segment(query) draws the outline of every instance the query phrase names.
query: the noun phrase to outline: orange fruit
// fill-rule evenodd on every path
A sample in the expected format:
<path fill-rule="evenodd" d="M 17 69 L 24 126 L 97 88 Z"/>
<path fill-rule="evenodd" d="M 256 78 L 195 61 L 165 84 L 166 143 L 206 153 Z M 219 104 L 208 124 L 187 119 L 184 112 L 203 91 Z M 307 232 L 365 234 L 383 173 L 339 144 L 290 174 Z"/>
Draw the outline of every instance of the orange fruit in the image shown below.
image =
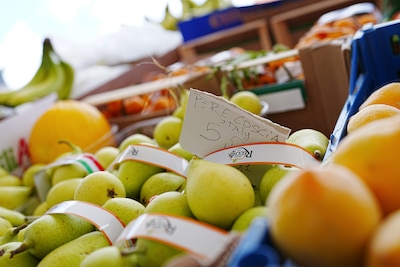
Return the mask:
<path fill-rule="evenodd" d="M 386 215 L 400 208 L 400 193 L 399 195 L 400 181 L 399 177 L 400 167 L 398 153 L 400 150 L 400 116 L 395 116 L 381 119 L 369 123 L 343 138 L 335 150 L 328 159 L 328 164 L 332 163 L 342 165 L 348 168 L 357 174 L 370 188 L 378 200 L 385 214 Z"/>
<path fill-rule="evenodd" d="M 368 123 L 376 120 L 393 116 L 400 115 L 400 109 L 389 105 L 383 104 L 371 104 L 360 110 L 352 116 L 349 119 L 347 127 L 347 132 L 350 133 L 364 125 Z"/>
<path fill-rule="evenodd" d="M 376 199 L 367 186 L 352 172 L 342 166 L 334 165 L 329 165 L 318 168 L 304 169 L 290 173 L 277 183 L 272 190 L 267 202 L 269 209 L 268 219 L 272 238 L 278 249 L 298 266 L 362 266 L 365 245 L 373 231 L 379 224 L 382 218 L 382 212 Z"/>
<path fill-rule="evenodd" d="M 125 114 L 133 114 L 138 113 L 143 110 L 143 109 L 145 105 L 145 100 L 140 96 L 133 96 L 124 100 L 123 102 Z"/>
<path fill-rule="evenodd" d="M 398 108 L 400 108 L 400 82 L 391 82 L 381 87 L 376 90 L 370 95 L 368 97 L 360 106 L 360 110 L 371 104 L 384 104 L 392 106 Z"/>
<path fill-rule="evenodd" d="M 59 140 L 66 140 L 78 146 L 84 151 L 93 152 L 106 145 L 115 145 L 115 142 L 111 125 L 102 113 L 96 108 L 89 104 L 75 100 L 60 100 L 53 104 L 35 123 L 30 134 L 28 142 L 30 157 L 32 164 L 41 163 L 48 164 L 62 154 L 71 151 L 71 148 L 64 144 L 59 144 Z"/>
<path fill-rule="evenodd" d="M 400 209 L 389 216 L 380 224 L 375 232 L 371 238 L 366 252 L 366 262 L 365 266 L 376 266 L 385 267 L 400 266 Z"/>

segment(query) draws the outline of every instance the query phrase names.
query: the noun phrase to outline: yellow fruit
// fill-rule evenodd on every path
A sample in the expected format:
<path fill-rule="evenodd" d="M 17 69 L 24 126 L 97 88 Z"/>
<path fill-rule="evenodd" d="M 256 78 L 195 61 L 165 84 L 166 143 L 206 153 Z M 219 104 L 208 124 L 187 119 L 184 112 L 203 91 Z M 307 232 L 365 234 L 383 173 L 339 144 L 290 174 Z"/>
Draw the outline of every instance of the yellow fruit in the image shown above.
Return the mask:
<path fill-rule="evenodd" d="M 398 156 L 398 152 L 400 149 L 400 116 L 393 116 L 395 117 L 385 118 L 371 122 L 343 138 L 336 150 L 328 159 L 329 163 L 334 163 L 345 166 L 354 172 L 369 186 L 381 205 L 385 215 L 400 208 L 400 193 L 399 195 L 400 181 L 399 177 L 400 167 Z"/>
<path fill-rule="evenodd" d="M 360 106 L 360 110 L 372 104 L 383 104 L 390 105 L 392 106 L 400 109 L 400 82 L 391 82 L 379 88 L 372 93 Z"/>
<path fill-rule="evenodd" d="M 236 93 L 230 98 L 230 101 L 243 109 L 248 111 L 254 114 L 258 115 L 261 113 L 262 107 L 263 107 L 259 98 L 256 94 L 250 91 L 240 91 Z"/>
<path fill-rule="evenodd" d="M 366 254 L 366 266 L 371 267 L 385 267 L 400 266 L 400 209 L 389 216 L 381 223 L 376 231 L 370 240 Z"/>
<path fill-rule="evenodd" d="M 344 167 L 336 165 L 330 165 L 312 169 L 304 169 L 293 172 L 276 184 L 268 198 L 269 216 L 271 236 L 278 249 L 300 266 L 361 266 L 366 243 L 373 231 L 381 221 L 382 215 L 379 204 L 367 186 L 353 173 Z"/>
<path fill-rule="evenodd" d="M 57 143 L 63 139 L 73 143 L 84 150 L 88 150 L 93 153 L 98 149 L 106 145 L 115 145 L 115 141 L 112 132 L 112 127 L 102 113 L 96 108 L 84 102 L 73 100 L 63 100 L 57 102 L 51 107 L 38 119 L 34 125 L 29 138 L 29 148 L 32 163 L 50 163 L 58 156 L 69 151 L 71 147 Z M 109 138 L 103 138 L 110 134 Z M 104 142 L 95 143 L 100 140 Z"/>
<path fill-rule="evenodd" d="M 362 109 L 349 118 L 347 128 L 347 132 L 350 133 L 364 125 L 368 123 L 380 119 L 400 115 L 400 109 L 394 107 L 389 105 L 383 104 L 371 104 Z"/>

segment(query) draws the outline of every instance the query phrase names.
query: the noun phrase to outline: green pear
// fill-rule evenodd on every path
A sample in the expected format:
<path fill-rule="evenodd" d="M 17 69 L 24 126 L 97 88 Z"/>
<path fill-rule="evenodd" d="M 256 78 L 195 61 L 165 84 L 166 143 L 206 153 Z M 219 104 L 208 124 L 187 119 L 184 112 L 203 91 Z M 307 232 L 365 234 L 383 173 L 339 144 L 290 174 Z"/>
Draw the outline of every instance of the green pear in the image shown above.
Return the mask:
<path fill-rule="evenodd" d="M 121 162 L 118 168 L 118 172 L 117 176 L 124 186 L 126 191 L 126 196 L 135 200 L 139 200 L 141 187 L 148 178 L 157 173 L 164 171 L 164 169 L 158 166 L 152 165 L 147 163 L 130 160 L 126 160 Z"/>
<path fill-rule="evenodd" d="M 120 153 L 124 152 L 127 147 L 131 145 L 140 144 L 145 143 L 143 144 L 147 144 L 156 145 L 156 142 L 150 137 L 144 134 L 140 133 L 135 133 L 128 136 L 124 139 L 122 141 L 118 147 Z"/>
<path fill-rule="evenodd" d="M 35 186 L 34 179 L 35 174 L 42 170 L 46 165 L 47 164 L 37 163 L 35 164 L 33 164 L 26 168 L 23 173 L 21 178 L 22 180 L 22 185 L 29 186 Z"/>
<path fill-rule="evenodd" d="M 136 200 L 128 198 L 113 198 L 108 200 L 101 206 L 104 208 L 112 212 L 113 213 L 126 225 L 130 222 L 135 219 L 139 216 L 144 213 L 145 206 L 143 204 Z"/>
<path fill-rule="evenodd" d="M 6 230 L 0 238 L 0 245 L 5 244 L 9 242 L 17 241 L 18 235 L 19 232 L 23 229 L 27 227 L 27 224 L 23 224 L 23 225 L 12 227 Z"/>
<path fill-rule="evenodd" d="M 101 206 L 108 200 L 112 198 L 122 197 L 122 198 L 126 197 L 126 192 L 124 186 L 120 180 L 116 176 L 111 173 L 107 171 L 97 171 L 86 176 L 79 184 L 76 188 L 74 194 L 74 200 L 84 201 L 96 204 Z"/>
<path fill-rule="evenodd" d="M 10 221 L 9 221 L 6 219 L 2 217 L 0 217 L 0 237 L 9 229 L 13 227 L 13 226 Z"/>
<path fill-rule="evenodd" d="M 119 148 L 112 146 L 106 146 L 97 150 L 94 154 L 95 157 L 104 169 L 107 169 L 110 164 L 115 160 L 120 153 Z"/>
<path fill-rule="evenodd" d="M 168 149 L 174 145 L 179 142 L 180 134 L 182 129 L 183 121 L 183 120 L 175 116 L 169 115 L 171 116 L 167 116 L 158 122 L 154 128 L 153 133 L 153 137 L 159 146 L 163 148 Z"/>
<path fill-rule="evenodd" d="M 18 186 L 22 185 L 22 181 L 21 178 L 15 175 L 11 174 L 7 174 L 0 177 L 0 186 Z"/>
<path fill-rule="evenodd" d="M 36 267 L 38 264 L 40 260 L 32 255 L 29 251 L 26 251 L 12 257 L 10 257 L 11 255 L 11 251 L 12 251 L 18 248 L 22 243 L 23 242 L 14 241 L 6 243 L 0 246 L 0 266 L 9 267 Z"/>
<path fill-rule="evenodd" d="M 229 229 L 237 217 L 246 210 L 254 206 L 255 202 L 255 194 L 251 183 L 247 177 L 240 171 L 234 167 L 197 158 L 190 160 L 187 170 L 187 182 L 185 192 L 186 192 L 189 206 L 195 217 L 199 220 L 216 226 L 225 229 Z"/>
<path fill-rule="evenodd" d="M 79 267 L 111 267 L 109 266 L 118 267 L 124 267 L 131 266 L 133 267 L 138 266 L 132 263 L 129 257 L 126 256 L 118 247 L 114 246 L 108 246 L 106 247 L 100 248 L 86 256 L 80 264 Z"/>
<path fill-rule="evenodd" d="M 48 192 L 45 200 L 47 204 L 48 209 L 49 208 L 64 201 L 70 200 L 74 200 L 74 194 L 76 189 L 80 183 L 80 182 L 84 180 L 84 178 L 71 178 L 57 183 L 50 188 Z"/>
<path fill-rule="evenodd" d="M 25 214 L 15 210 L 5 208 L 5 207 L 0 206 L 0 217 L 1 217 L 7 220 L 14 226 L 18 226 L 27 222 L 27 218 L 26 218 Z"/>
<path fill-rule="evenodd" d="M 53 250 L 49 253 L 42 259 L 38 265 L 38 267 L 51 267 L 55 266 L 60 267 L 66 267 L 79 266 L 84 259 L 88 255 L 96 250 L 101 248 L 110 246 L 109 242 L 102 232 L 98 231 L 94 231 L 82 235 L 60 246 Z"/>
<path fill-rule="evenodd" d="M 33 188 L 30 186 L 0 186 L 0 206 L 10 209 L 16 209 L 21 206 L 25 204 L 33 192 Z"/>
<path fill-rule="evenodd" d="M 194 155 L 190 152 L 184 149 L 179 142 L 177 143 L 168 149 L 168 151 L 182 157 L 183 158 L 189 161 L 192 159 Z"/>
<path fill-rule="evenodd" d="M 185 217 L 194 218 L 193 214 L 189 207 L 187 198 L 186 194 L 174 191 L 168 191 L 170 192 L 165 192 L 153 197 L 146 207 L 143 213 L 160 213 Z"/>
<path fill-rule="evenodd" d="M 262 177 L 266 171 L 272 167 L 272 164 L 244 164 L 240 165 L 235 165 L 234 167 L 241 171 L 242 173 L 246 175 L 252 184 L 254 189 L 255 188 L 259 188 L 259 185 Z"/>
<path fill-rule="evenodd" d="M 140 202 L 145 205 L 147 205 L 149 200 L 154 196 L 163 193 L 163 192 L 174 191 L 182 192 L 185 188 L 186 184 L 186 178 L 182 176 L 172 172 L 167 171 L 165 172 L 160 172 L 153 175 L 146 180 L 142 186 L 140 192 Z"/>
<path fill-rule="evenodd" d="M 243 232 L 247 231 L 250 227 L 253 220 L 260 217 L 266 220 L 267 220 L 268 212 L 268 207 L 264 206 L 257 206 L 249 209 L 243 212 L 234 222 L 231 228 L 231 231 L 239 232 Z"/>
<path fill-rule="evenodd" d="M 262 178 L 260 183 L 259 192 L 260 201 L 264 206 L 266 203 L 266 201 L 272 189 L 276 184 L 278 182 L 287 174 L 290 172 L 300 170 L 294 167 L 288 167 L 280 165 L 274 165 L 273 167 L 266 171 Z"/>
<path fill-rule="evenodd" d="M 82 178 L 86 176 L 88 174 L 86 170 L 80 166 L 76 164 L 64 164 L 66 165 L 61 165 L 54 168 L 51 180 L 53 186 L 58 183 L 65 180 L 73 178 Z"/>
<path fill-rule="evenodd" d="M 49 207 L 46 201 L 44 201 L 40 203 L 34 210 L 32 214 L 34 216 L 40 216 L 46 213 L 49 208 Z"/>
<path fill-rule="evenodd" d="M 37 258 L 42 259 L 49 253 L 58 247 L 87 233 L 94 231 L 95 229 L 94 225 L 82 218 L 78 216 L 67 214 L 45 214 L 32 222 L 28 225 L 21 245 L 11 252 L 11 256 L 14 256 L 25 251 L 28 251 Z"/>
<path fill-rule="evenodd" d="M 136 242 L 136 246 L 134 251 L 127 255 L 128 260 L 132 263 L 127 266 L 155 267 L 165 266 L 166 263 L 173 258 L 180 255 L 184 255 L 183 251 L 177 248 L 155 241 L 148 239 L 138 238 Z"/>
<path fill-rule="evenodd" d="M 319 160 L 322 160 L 326 152 L 327 148 L 329 144 L 329 138 L 320 131 L 313 129 L 305 128 L 296 131 L 289 135 L 286 141 L 288 143 L 295 144 L 305 149 L 313 155 Z"/>
<path fill-rule="evenodd" d="M 0 177 L 5 176 L 3 175 L 8 175 L 9 173 L 9 171 L 8 171 L 4 168 L 0 166 Z"/>

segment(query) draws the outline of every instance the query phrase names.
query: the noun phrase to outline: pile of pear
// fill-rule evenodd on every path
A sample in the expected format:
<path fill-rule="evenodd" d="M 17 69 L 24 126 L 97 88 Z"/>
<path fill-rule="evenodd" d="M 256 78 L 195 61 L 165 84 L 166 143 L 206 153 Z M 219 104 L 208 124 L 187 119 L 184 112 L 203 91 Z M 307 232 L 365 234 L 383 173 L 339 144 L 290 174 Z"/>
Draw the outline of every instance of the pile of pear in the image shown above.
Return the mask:
<path fill-rule="evenodd" d="M 110 244 L 105 235 L 90 222 L 75 215 L 45 213 L 52 207 L 68 200 L 84 201 L 102 207 L 119 218 L 125 226 L 132 222 L 143 214 L 152 213 L 180 216 L 240 235 L 244 234 L 256 217 L 268 218 L 268 209 L 265 202 L 273 186 L 287 173 L 299 170 L 293 167 L 268 164 L 259 173 L 258 179 L 250 179 L 242 166 L 233 166 L 207 161 L 194 155 L 180 146 L 179 137 L 186 108 L 189 91 L 184 91 L 180 99 L 180 105 L 173 114 L 161 119 L 155 127 L 153 136 L 148 136 L 141 133 L 133 133 L 122 140 L 118 146 L 107 146 L 101 148 L 92 154 L 104 169 L 90 173 L 78 165 L 70 163 L 49 168 L 44 164 L 34 164 L 27 168 L 20 178 L 3 170 L 0 179 L 0 262 L 0 266 L 75 266 L 79 267 L 98 266 L 162 266 L 173 265 L 175 260 L 189 254 L 181 249 L 166 245 L 153 240 L 138 238 L 133 247 L 125 248 Z M 143 144 L 167 150 L 189 161 L 185 177 L 162 167 L 143 162 L 128 160 L 115 164 L 115 160 L 131 145 Z M 324 156 L 328 143 L 327 138 L 318 131 L 306 129 L 294 133 L 287 141 L 300 145 L 319 159 Z M 35 174 L 44 170 L 50 178 L 51 186 L 44 200 L 39 198 L 35 185 Z M 55 161 L 63 160 L 65 156 L 82 153 L 80 149 L 71 145 L 71 151 L 58 157 Z"/>

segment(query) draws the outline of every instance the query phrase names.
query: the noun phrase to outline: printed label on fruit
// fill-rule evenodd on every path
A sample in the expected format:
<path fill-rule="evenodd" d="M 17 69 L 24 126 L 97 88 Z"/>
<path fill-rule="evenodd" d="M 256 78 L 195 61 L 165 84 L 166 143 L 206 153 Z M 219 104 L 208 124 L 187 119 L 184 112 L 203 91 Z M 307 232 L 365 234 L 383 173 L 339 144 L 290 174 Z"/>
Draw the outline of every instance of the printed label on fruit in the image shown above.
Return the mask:
<path fill-rule="evenodd" d="M 72 164 L 76 165 L 84 170 L 89 174 L 97 171 L 101 171 L 105 170 L 93 155 L 88 153 L 75 154 L 77 155 L 66 156 L 54 162 L 49 164 L 39 172 L 35 174 L 34 178 L 35 188 L 38 193 L 38 195 L 41 200 L 45 200 L 48 192 L 52 185 L 51 177 L 48 170 L 64 165 L 68 165 Z"/>
<path fill-rule="evenodd" d="M 219 163 L 230 165 L 255 164 L 278 164 L 287 166 L 291 166 L 299 168 L 311 167 L 318 166 L 320 163 L 314 156 L 304 149 L 296 145 L 290 144 L 283 142 L 263 142 L 261 143 L 256 143 L 234 146 L 212 152 L 204 157 L 203 159 Z"/>
<path fill-rule="evenodd" d="M 46 213 L 47 214 L 63 213 L 76 215 L 85 219 L 91 223 L 99 229 L 103 233 L 112 246 L 116 242 L 123 230 L 125 225 L 115 216 L 110 212 L 103 208 L 94 204 L 85 202 L 71 200 L 71 201 L 62 202 L 50 208 Z"/>
<path fill-rule="evenodd" d="M 168 170 L 176 173 L 186 178 L 185 170 L 188 165 L 188 161 L 185 159 L 164 149 L 157 147 L 149 145 L 141 144 L 136 145 L 131 145 L 122 153 L 118 157 L 112 164 L 111 168 L 116 168 L 122 162 L 128 160 L 132 160 L 147 163 L 152 165 L 161 167 Z"/>
<path fill-rule="evenodd" d="M 237 106 L 221 97 L 205 92 L 194 89 L 190 90 L 189 98 L 179 142 L 184 149 L 200 157 L 203 157 L 211 152 L 231 146 L 257 142 L 284 142 L 290 133 L 290 129 L 280 125 L 260 116 L 255 115 Z"/>
<path fill-rule="evenodd" d="M 188 218 L 159 214 L 143 214 L 128 224 L 125 228 L 116 242 L 116 246 L 132 247 L 136 238 L 145 238 L 160 242 L 186 251 L 196 256 L 205 263 L 209 263 L 215 260 L 226 248 L 232 240 L 233 236 L 221 229 Z"/>

